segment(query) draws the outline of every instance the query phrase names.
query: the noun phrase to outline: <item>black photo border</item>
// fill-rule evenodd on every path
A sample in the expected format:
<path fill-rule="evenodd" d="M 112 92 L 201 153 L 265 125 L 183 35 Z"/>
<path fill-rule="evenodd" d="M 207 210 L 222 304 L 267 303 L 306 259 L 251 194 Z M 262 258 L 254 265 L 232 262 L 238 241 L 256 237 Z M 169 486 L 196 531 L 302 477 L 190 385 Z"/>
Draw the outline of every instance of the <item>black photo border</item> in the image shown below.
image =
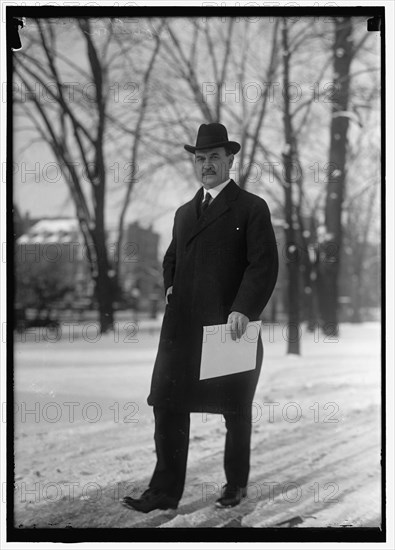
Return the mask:
<path fill-rule="evenodd" d="M 213 542 L 242 542 L 257 543 L 280 542 L 319 542 L 369 543 L 386 541 L 386 420 L 385 335 L 386 331 L 385 250 L 386 241 L 385 184 L 386 165 L 385 160 L 386 132 L 385 99 L 385 6 L 331 7 L 267 7 L 241 6 L 237 7 L 223 6 L 158 6 L 85 6 L 28 6 L 6 6 L 6 25 L 8 30 L 11 18 L 18 17 L 35 18 L 118 17 L 244 17 L 355 17 L 378 18 L 381 22 L 381 40 L 381 147 L 382 153 L 381 176 L 381 278 L 382 289 L 381 304 L 381 367 L 382 383 L 381 390 L 382 516 L 382 528 L 360 528 L 356 527 L 338 528 L 222 528 L 169 528 L 165 529 L 125 528 L 61 528 L 19 529 L 14 526 L 14 378 L 13 374 L 14 356 L 13 350 L 14 258 L 13 248 L 14 238 L 13 215 L 13 114 L 12 91 L 13 56 L 18 54 L 11 50 L 7 31 L 7 197 L 6 205 L 7 253 L 7 388 L 7 542 L 130 542 Z"/>

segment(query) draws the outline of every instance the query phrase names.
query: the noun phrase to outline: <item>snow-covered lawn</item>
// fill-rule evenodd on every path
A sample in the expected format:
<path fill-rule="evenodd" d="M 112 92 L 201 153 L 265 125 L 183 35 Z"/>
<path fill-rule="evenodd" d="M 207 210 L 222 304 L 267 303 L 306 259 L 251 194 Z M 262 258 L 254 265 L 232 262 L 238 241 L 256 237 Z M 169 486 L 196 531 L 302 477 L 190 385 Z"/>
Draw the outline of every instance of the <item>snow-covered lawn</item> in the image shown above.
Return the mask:
<path fill-rule="evenodd" d="M 123 508 L 118 501 L 125 494 L 138 495 L 146 486 L 155 464 L 152 409 L 145 403 L 160 333 L 147 321 L 138 332 L 122 321 L 117 332 L 97 337 L 94 326 L 84 328 L 64 326 L 59 341 L 45 341 L 43 332 L 37 331 L 25 340 L 18 334 L 15 343 L 15 460 L 16 464 L 15 525 L 22 527 L 118 527 L 301 526 L 378 526 L 380 522 L 380 324 L 342 325 L 339 341 L 302 330 L 301 338 L 302 356 L 286 356 L 286 330 L 281 326 L 263 326 L 265 354 L 262 372 L 254 401 L 254 418 L 250 480 L 247 498 L 235 509 L 222 511 L 212 506 L 225 480 L 222 465 L 225 428 L 221 415 L 193 414 L 188 469 L 185 491 L 178 510 L 143 515 Z"/>

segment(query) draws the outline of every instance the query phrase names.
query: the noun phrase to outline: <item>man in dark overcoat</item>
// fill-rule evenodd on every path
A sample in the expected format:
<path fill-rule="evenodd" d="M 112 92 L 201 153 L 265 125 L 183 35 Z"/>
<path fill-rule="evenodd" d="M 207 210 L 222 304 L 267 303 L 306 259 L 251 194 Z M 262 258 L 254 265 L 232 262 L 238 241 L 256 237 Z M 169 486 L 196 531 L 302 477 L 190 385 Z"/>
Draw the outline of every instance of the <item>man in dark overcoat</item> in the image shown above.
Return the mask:
<path fill-rule="evenodd" d="M 241 338 L 249 321 L 258 320 L 274 289 L 278 272 L 278 254 L 268 206 L 263 199 L 238 187 L 228 175 L 235 155 L 241 148 L 237 142 L 229 141 L 226 128 L 218 123 L 200 125 L 195 146 L 185 145 L 186 150 L 195 155 L 194 161 L 196 176 L 203 185 L 192 199 L 175 212 L 172 240 L 163 260 L 163 269 L 166 304 L 157 357 L 154 366 L 148 404 L 153 406 L 155 421 L 155 442 L 157 463 L 148 488 L 139 499 L 125 497 L 122 502 L 128 507 L 145 512 L 155 509 L 176 508 L 184 490 L 189 440 L 190 412 L 220 413 L 224 415 L 227 430 L 225 443 L 224 466 L 227 483 L 221 496 L 215 504 L 219 507 L 236 506 L 246 494 L 250 460 L 251 416 L 252 402 L 260 372 L 263 355 L 262 341 L 258 338 L 256 365 L 254 370 L 203 380 L 199 379 L 203 335 L 205 326 L 228 323 L 232 339 Z"/>

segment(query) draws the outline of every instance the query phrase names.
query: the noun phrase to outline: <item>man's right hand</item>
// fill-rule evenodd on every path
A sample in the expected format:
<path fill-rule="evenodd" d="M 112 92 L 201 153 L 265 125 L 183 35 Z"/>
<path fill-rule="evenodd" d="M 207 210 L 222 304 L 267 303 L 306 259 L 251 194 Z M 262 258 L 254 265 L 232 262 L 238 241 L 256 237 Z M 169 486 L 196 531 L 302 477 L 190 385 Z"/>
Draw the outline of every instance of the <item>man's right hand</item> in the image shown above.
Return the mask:
<path fill-rule="evenodd" d="M 170 288 L 169 286 L 166 292 L 166 305 L 170 304 L 169 303 L 169 298 L 172 293 L 173 287 L 174 286 L 170 286 Z"/>

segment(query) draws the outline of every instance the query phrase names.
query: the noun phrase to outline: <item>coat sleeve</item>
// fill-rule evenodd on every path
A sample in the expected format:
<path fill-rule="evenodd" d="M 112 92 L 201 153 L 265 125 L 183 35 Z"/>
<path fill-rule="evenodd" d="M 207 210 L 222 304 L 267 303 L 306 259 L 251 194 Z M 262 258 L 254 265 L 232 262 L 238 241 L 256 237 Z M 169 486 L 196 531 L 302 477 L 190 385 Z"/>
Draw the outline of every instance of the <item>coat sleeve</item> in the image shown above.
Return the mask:
<path fill-rule="evenodd" d="M 173 282 L 176 264 L 176 216 L 175 216 L 172 233 L 172 239 L 170 244 L 165 254 L 162 266 L 163 268 L 163 273 L 164 285 L 165 295 L 168 288 L 173 285 Z"/>
<path fill-rule="evenodd" d="M 264 200 L 260 200 L 259 203 L 255 203 L 250 212 L 246 233 L 247 245 L 247 265 L 236 297 L 230 310 L 242 313 L 252 320 L 258 319 L 270 298 L 276 284 L 278 273 L 278 256 L 277 245 L 271 221 L 269 208 Z"/>

